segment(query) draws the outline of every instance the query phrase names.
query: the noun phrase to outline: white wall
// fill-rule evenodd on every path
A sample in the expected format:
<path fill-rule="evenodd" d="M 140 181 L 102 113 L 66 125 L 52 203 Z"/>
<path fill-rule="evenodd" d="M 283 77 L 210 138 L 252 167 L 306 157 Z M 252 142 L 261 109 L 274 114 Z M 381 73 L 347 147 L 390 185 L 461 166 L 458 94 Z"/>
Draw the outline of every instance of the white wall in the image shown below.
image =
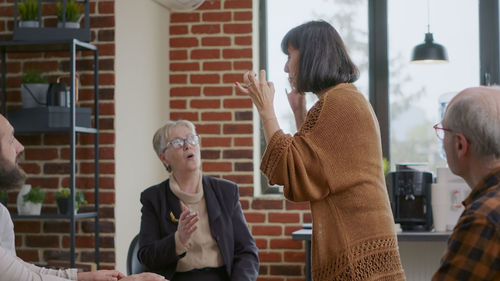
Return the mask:
<path fill-rule="evenodd" d="M 115 209 L 116 227 L 115 245 L 116 249 L 116 268 L 125 273 L 127 252 L 131 239 L 139 232 L 140 218 L 140 206 L 139 197 L 142 190 L 149 186 L 160 182 L 166 175 L 161 164 L 153 152 L 151 142 L 155 130 L 161 126 L 168 117 L 169 108 L 168 103 L 169 56 L 168 43 L 170 12 L 153 1 L 121 0 L 115 2 L 116 27 L 115 31 L 116 61 L 115 65 L 116 81 L 115 95 L 116 167 L 115 187 L 116 191 L 116 205 Z"/>

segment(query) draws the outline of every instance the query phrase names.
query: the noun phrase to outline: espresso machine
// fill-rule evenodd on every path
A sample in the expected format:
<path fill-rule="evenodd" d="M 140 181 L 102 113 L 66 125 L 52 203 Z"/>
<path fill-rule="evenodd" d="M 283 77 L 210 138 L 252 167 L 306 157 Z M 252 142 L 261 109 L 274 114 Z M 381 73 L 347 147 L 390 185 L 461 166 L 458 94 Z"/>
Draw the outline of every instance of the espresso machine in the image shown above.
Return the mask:
<path fill-rule="evenodd" d="M 433 223 L 432 219 L 431 196 L 431 186 L 433 179 L 432 173 L 410 169 L 402 169 L 394 172 L 390 172 L 387 176 L 387 182 L 388 192 L 390 199 L 392 211 L 394 216 L 395 222 L 400 224 L 403 231 L 430 231 Z"/>

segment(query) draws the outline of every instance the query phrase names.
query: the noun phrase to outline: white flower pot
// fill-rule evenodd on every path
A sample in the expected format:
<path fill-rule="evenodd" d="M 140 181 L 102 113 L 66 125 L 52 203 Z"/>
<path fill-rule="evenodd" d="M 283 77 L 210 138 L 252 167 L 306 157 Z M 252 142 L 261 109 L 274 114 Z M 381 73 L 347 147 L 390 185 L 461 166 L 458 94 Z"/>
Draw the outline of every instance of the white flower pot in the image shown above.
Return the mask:
<path fill-rule="evenodd" d="M 41 213 L 42 203 L 25 202 L 23 196 L 28 193 L 29 193 L 31 189 L 31 185 L 27 184 L 26 184 L 24 185 L 23 185 L 19 193 L 18 194 L 16 204 L 17 202 L 17 208 L 18 214 L 23 215 L 40 215 Z"/>
<path fill-rule="evenodd" d="M 78 22 L 71 22 L 69 21 L 65 23 L 65 26 L 63 22 L 58 22 L 57 27 L 60 28 L 68 28 L 79 29 L 80 27 L 80 23 Z"/>
<path fill-rule="evenodd" d="M 23 205 L 24 201 L 23 196 L 28 193 L 31 189 L 31 185 L 29 184 L 24 184 L 19 192 L 17 196 L 17 200 L 16 201 L 18 214 L 22 213 L 21 212 L 21 206 Z"/>
<path fill-rule="evenodd" d="M 26 28 L 38 28 L 39 26 L 39 21 L 35 20 L 30 20 L 26 21 L 19 21 L 19 27 Z"/>
<path fill-rule="evenodd" d="M 42 203 L 35 203 L 27 201 L 22 203 L 19 209 L 19 214 L 22 215 L 40 215 L 41 213 Z"/>

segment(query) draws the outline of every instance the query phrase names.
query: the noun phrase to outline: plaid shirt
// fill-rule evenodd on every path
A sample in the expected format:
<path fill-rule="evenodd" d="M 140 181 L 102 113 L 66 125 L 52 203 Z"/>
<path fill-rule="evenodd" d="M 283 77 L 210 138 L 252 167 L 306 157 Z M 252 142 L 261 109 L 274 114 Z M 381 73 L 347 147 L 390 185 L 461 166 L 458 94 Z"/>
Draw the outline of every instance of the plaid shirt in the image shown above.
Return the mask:
<path fill-rule="evenodd" d="M 445 254 L 442 259 L 440 267 L 433 277 L 433 281 L 440 280 L 444 281 L 453 280 L 500 280 L 500 170 L 497 170 L 483 179 L 472 191 L 470 195 L 463 202 L 465 209 L 458 221 L 453 232 L 448 241 L 448 247 Z"/>

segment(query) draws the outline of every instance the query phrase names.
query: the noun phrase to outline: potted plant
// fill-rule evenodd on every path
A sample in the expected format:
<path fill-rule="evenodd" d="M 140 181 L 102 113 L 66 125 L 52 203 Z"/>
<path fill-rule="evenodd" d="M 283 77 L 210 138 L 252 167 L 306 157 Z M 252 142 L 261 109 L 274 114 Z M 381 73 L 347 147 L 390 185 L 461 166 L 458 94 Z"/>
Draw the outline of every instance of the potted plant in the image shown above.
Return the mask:
<path fill-rule="evenodd" d="M 41 211 L 42 203 L 44 201 L 45 197 L 45 192 L 44 192 L 39 188 L 41 187 L 35 187 L 37 188 L 32 188 L 27 194 L 23 195 L 23 201 L 19 209 L 20 215 L 40 215 Z"/>
<path fill-rule="evenodd" d="M 7 197 L 8 195 L 6 190 L 0 190 L 0 203 L 2 203 L 6 208 L 7 206 Z"/>
<path fill-rule="evenodd" d="M 68 214 L 69 208 L 69 202 L 70 192 L 69 188 L 64 188 L 59 191 L 54 192 L 54 195 L 53 195 L 56 200 L 59 215 L 60 214 Z M 87 202 L 85 199 L 83 192 L 80 191 L 75 193 L 75 197 L 74 212 L 77 213 L 79 208 L 81 204 L 86 204 Z"/>
<path fill-rule="evenodd" d="M 79 23 L 82 13 L 82 8 L 80 5 L 76 4 L 74 0 L 66 1 L 65 13 L 63 13 L 63 6 L 62 2 L 58 2 L 57 7 L 58 27 L 60 28 L 64 27 L 69 28 L 80 28 L 80 23 Z"/>
<path fill-rule="evenodd" d="M 38 14 L 39 13 L 38 8 L 38 2 L 35 0 L 23 0 L 19 3 L 18 7 L 18 11 L 20 16 L 19 27 L 39 28 Z"/>
<path fill-rule="evenodd" d="M 23 108 L 27 108 L 44 106 L 46 105 L 48 86 L 49 88 L 48 80 L 42 76 L 40 71 L 29 69 L 23 75 L 21 79 L 21 93 Z"/>

